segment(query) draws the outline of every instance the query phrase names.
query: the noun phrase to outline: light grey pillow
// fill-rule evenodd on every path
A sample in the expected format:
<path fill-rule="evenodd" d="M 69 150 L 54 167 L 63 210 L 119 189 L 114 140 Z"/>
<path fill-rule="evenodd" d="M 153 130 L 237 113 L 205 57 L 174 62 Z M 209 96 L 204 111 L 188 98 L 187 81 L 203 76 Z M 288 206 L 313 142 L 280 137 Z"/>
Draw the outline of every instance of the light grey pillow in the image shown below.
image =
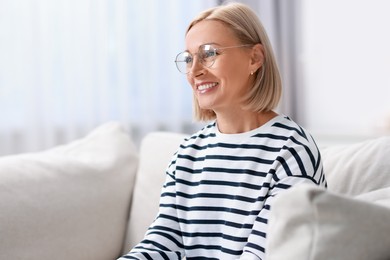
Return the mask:
<path fill-rule="evenodd" d="M 381 260 L 390 259 L 390 209 L 376 204 L 333 193 L 319 187 L 302 185 L 290 189 L 278 195 L 271 210 L 267 238 L 267 260 L 282 260 L 286 259 L 293 260 Z"/>
<path fill-rule="evenodd" d="M 43 152 L 15 155 L 0 158 L 0 259 L 35 260 L 88 260 L 92 259 L 97 260 L 115 259 L 119 256 L 127 224 L 128 211 L 138 159 L 135 147 L 126 132 L 116 123 L 107 123 L 96 129 L 86 137 L 68 144 Z"/>
<path fill-rule="evenodd" d="M 390 187 L 390 136 L 373 139 L 351 145 L 346 145 L 334 146 L 321 149 L 325 174 L 328 182 L 329 190 L 342 194 L 354 196 L 387 187 Z"/>

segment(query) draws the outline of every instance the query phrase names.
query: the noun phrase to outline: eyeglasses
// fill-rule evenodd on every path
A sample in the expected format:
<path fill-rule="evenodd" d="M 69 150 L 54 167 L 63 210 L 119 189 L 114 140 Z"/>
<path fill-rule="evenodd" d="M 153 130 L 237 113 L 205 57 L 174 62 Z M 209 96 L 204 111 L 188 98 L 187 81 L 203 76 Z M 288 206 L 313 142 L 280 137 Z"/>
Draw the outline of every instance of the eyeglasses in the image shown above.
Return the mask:
<path fill-rule="evenodd" d="M 177 55 L 175 60 L 176 66 L 179 71 L 184 74 L 188 74 L 193 66 L 193 59 L 194 61 L 193 55 L 197 56 L 199 62 L 205 67 L 210 68 L 214 63 L 217 57 L 217 56 L 221 54 L 219 51 L 224 49 L 237 48 L 252 46 L 252 44 L 248 44 L 233 46 L 217 48 L 209 44 L 205 44 L 200 46 L 197 53 L 193 54 L 187 51 L 182 52 Z"/>

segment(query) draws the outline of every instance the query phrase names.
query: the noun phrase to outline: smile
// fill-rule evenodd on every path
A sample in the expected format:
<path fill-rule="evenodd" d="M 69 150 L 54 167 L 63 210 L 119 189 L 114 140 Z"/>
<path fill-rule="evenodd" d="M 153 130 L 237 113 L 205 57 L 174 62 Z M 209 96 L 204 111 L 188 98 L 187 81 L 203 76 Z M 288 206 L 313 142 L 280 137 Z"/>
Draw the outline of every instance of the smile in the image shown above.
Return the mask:
<path fill-rule="evenodd" d="M 217 85 L 219 84 L 217 83 L 209 83 L 205 84 L 202 84 L 197 86 L 198 91 L 203 91 L 211 88 L 216 86 Z"/>

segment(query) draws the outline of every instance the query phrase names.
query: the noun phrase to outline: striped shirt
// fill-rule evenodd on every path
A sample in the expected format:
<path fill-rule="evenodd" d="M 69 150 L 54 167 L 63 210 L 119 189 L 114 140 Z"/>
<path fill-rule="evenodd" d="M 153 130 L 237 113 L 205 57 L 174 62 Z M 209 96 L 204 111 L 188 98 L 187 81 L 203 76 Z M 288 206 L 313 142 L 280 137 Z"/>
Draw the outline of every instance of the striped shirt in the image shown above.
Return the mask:
<path fill-rule="evenodd" d="M 241 134 L 223 134 L 219 132 L 215 122 L 211 123 L 183 142 L 174 156 L 166 172 L 167 177 L 162 191 L 158 216 L 149 229 L 143 241 L 121 259 L 180 259 L 184 257 L 188 260 L 193 259 L 265 259 L 265 248 L 268 217 L 275 195 L 292 186 L 302 183 L 311 183 L 317 185 L 326 186 L 320 153 L 312 137 L 302 128 L 287 117 L 277 116 L 259 128 Z"/>

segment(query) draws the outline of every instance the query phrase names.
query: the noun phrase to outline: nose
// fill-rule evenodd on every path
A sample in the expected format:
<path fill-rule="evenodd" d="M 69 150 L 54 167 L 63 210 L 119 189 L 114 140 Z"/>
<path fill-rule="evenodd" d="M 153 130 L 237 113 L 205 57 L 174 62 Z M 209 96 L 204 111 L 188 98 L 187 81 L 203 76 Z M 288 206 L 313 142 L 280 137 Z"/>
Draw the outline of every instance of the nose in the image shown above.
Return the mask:
<path fill-rule="evenodd" d="M 189 69 L 189 74 L 190 74 L 194 77 L 196 77 L 203 74 L 204 72 L 204 67 L 201 61 L 197 55 L 195 55 L 195 57 L 193 59 L 192 65 Z"/>

